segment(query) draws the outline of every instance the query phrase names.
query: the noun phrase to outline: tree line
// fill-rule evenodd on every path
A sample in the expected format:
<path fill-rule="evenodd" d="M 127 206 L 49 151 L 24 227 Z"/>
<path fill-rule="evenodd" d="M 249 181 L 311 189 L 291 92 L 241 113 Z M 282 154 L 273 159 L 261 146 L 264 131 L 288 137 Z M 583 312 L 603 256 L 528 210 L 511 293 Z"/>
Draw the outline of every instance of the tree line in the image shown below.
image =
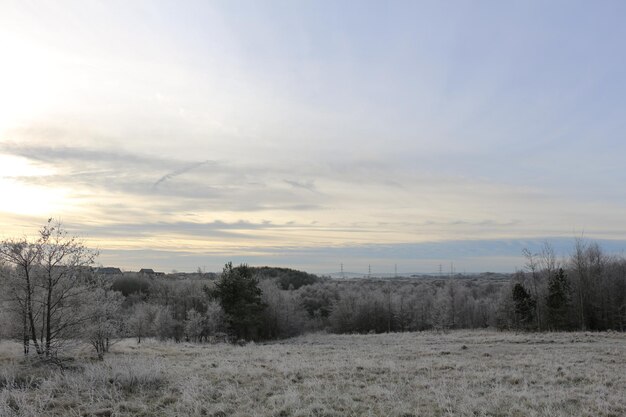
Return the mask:
<path fill-rule="evenodd" d="M 585 330 L 624 330 L 626 326 L 626 259 L 603 253 L 598 243 L 577 240 L 569 258 L 560 260 L 547 242 L 537 254 L 525 249 L 526 266 L 516 274 L 419 278 L 333 280 L 289 269 L 226 264 L 221 274 L 198 274 L 176 278 L 172 276 L 152 277 L 138 275 L 100 276 L 92 266 L 97 255 L 75 237 L 69 236 L 60 224 L 49 221 L 39 232 L 37 239 L 9 239 L 0 243 L 0 337 L 20 339 L 25 355 L 33 353 L 44 359 L 54 359 L 66 344 L 88 342 L 101 359 L 115 341 L 123 337 L 135 337 L 138 344 L 146 337 L 193 342 L 269 340 L 290 337 L 312 331 L 343 333 L 371 333 L 470 328 L 491 328 L 534 331 Z"/>
<path fill-rule="evenodd" d="M 626 261 L 623 257 L 605 254 L 598 243 L 577 239 L 569 258 L 559 262 L 553 248 L 546 242 L 538 253 L 524 250 L 526 262 L 525 269 L 514 275 L 511 293 L 501 303 L 503 310 L 500 318 L 502 327 L 542 331 L 575 330 L 589 330 L 593 331 L 612 330 L 624 331 L 626 327 Z"/>

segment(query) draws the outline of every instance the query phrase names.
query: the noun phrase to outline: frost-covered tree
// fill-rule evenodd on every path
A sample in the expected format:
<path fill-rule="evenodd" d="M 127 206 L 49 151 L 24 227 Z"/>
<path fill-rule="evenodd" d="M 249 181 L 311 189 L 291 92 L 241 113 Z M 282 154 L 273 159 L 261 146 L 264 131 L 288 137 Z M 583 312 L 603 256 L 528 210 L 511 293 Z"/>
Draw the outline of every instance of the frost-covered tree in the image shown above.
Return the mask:
<path fill-rule="evenodd" d="M 82 311 L 91 287 L 89 266 L 93 264 L 97 253 L 89 249 L 77 238 L 68 234 L 61 224 L 50 219 L 39 231 L 37 239 L 33 241 L 26 238 L 6 240 L 0 243 L 0 259 L 9 270 L 6 289 L 10 300 L 17 308 L 22 319 L 24 352 L 28 354 L 30 343 L 42 358 L 49 358 L 55 355 L 64 342 L 73 338 L 83 327 L 89 318 Z"/>
<path fill-rule="evenodd" d="M 169 306 L 160 306 L 156 312 L 153 324 L 153 333 L 161 340 L 165 340 L 173 338 L 174 340 L 179 341 L 182 335 L 180 335 L 182 326 L 180 322 L 174 319 L 171 307 Z"/>
<path fill-rule="evenodd" d="M 137 303 L 134 307 L 132 312 L 126 323 L 127 328 L 130 334 L 137 339 L 137 343 L 140 344 L 142 339 L 153 334 L 153 324 L 156 314 L 155 307 L 145 303 Z"/>
<path fill-rule="evenodd" d="M 219 303 L 215 301 L 210 301 L 207 305 L 205 316 L 206 316 L 206 329 L 209 336 L 214 337 L 218 337 L 222 336 L 227 332 L 227 328 L 226 319 L 224 311 Z"/>
<path fill-rule="evenodd" d="M 266 279 L 259 284 L 262 289 L 262 301 L 268 307 L 264 310 L 261 331 L 263 338 L 271 339 L 295 336 L 308 330 L 308 324 L 307 313 L 300 302 L 300 298 L 295 294 L 294 290 L 283 290 L 278 281 L 273 279 Z"/>
<path fill-rule="evenodd" d="M 197 342 L 202 342 L 207 336 L 207 321 L 206 316 L 201 313 L 196 311 L 195 309 L 192 309 L 187 312 L 187 318 L 184 324 L 186 338 L 190 341 Z"/>
<path fill-rule="evenodd" d="M 89 296 L 90 302 L 85 308 L 85 314 L 89 319 L 83 331 L 83 337 L 92 347 L 100 360 L 104 359 L 104 354 L 108 352 L 110 347 L 121 336 L 122 326 L 121 308 L 124 298 L 120 292 L 108 290 L 104 288 L 96 288 Z"/>

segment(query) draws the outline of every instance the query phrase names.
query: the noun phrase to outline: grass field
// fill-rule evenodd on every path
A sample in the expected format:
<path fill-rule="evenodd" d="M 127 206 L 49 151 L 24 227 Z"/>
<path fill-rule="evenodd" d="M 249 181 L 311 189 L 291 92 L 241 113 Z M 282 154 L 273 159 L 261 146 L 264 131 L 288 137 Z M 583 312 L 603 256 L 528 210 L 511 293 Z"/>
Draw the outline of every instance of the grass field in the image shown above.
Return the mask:
<path fill-rule="evenodd" d="M 315 334 L 279 342 L 244 346 L 175 344 L 149 340 L 138 346 L 134 340 L 125 340 L 116 345 L 103 362 L 93 361 L 78 350 L 74 366 L 63 372 L 43 366 L 27 366 L 22 363 L 19 345 L 9 342 L 0 343 L 0 416 L 387 416 L 626 416 L 626 333 L 565 333 L 519 334 L 488 331 L 456 331 L 447 333 L 430 332 L 374 335 L 335 335 Z"/>

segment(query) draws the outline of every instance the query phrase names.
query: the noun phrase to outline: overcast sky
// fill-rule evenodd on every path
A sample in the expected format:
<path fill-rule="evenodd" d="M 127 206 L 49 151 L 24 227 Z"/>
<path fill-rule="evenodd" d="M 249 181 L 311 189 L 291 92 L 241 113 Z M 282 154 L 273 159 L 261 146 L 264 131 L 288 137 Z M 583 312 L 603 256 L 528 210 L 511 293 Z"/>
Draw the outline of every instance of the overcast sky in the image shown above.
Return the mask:
<path fill-rule="evenodd" d="M 512 271 L 523 264 L 521 250 L 551 239 L 565 256 L 575 235 L 601 240 L 609 251 L 621 253 L 626 247 L 626 1 L 377 1 L 23 1 L 0 2 L 0 237 L 30 234 L 49 217 L 61 218 L 68 228 L 102 251 L 99 263 L 131 269 L 219 270 L 226 261 L 287 266 L 318 272 L 348 271 L 365 272 L 371 263 L 373 272 L 434 271 L 453 262 L 457 271 Z"/>

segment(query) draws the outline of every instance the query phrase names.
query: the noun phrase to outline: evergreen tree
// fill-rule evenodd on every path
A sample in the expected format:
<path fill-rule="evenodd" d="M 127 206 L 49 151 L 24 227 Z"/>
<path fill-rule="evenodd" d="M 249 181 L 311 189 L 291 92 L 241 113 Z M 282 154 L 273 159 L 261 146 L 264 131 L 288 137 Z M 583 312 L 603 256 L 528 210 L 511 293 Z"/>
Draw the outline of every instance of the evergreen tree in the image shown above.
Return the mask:
<path fill-rule="evenodd" d="M 218 300 L 224 311 L 229 328 L 232 334 L 236 339 L 253 340 L 258 337 L 258 328 L 261 322 L 262 317 L 261 313 L 266 307 L 261 298 L 262 292 L 258 285 L 258 281 L 253 275 L 251 268 L 244 264 L 234 269 L 230 261 L 224 268 L 221 276 L 213 292 L 214 297 Z"/>
<path fill-rule="evenodd" d="M 550 328 L 554 330 L 563 330 L 568 328 L 568 319 L 567 315 L 570 303 L 570 288 L 566 273 L 560 267 L 550 278 L 548 285 L 548 294 L 546 298 L 546 302 L 548 309 L 548 320 Z"/>
<path fill-rule="evenodd" d="M 534 317 L 535 301 L 522 284 L 518 283 L 513 287 L 513 294 L 512 294 L 515 307 L 515 311 L 516 323 L 519 328 L 527 329 L 532 327 Z"/>

